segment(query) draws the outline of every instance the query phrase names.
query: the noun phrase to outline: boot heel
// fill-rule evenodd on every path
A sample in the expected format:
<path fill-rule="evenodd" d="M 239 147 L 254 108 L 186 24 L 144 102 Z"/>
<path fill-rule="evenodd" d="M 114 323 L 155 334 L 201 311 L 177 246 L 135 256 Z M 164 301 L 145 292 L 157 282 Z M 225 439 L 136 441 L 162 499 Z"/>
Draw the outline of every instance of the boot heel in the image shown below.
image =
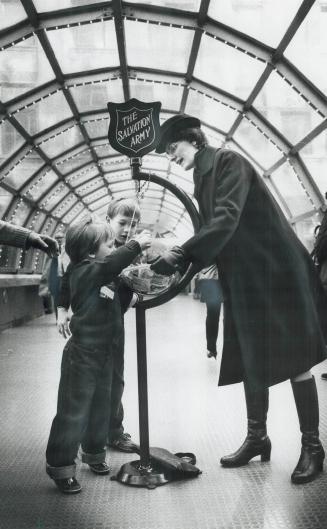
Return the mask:
<path fill-rule="evenodd" d="M 270 444 L 262 451 L 261 456 L 261 462 L 265 462 L 270 461 L 271 451 L 271 444 Z"/>

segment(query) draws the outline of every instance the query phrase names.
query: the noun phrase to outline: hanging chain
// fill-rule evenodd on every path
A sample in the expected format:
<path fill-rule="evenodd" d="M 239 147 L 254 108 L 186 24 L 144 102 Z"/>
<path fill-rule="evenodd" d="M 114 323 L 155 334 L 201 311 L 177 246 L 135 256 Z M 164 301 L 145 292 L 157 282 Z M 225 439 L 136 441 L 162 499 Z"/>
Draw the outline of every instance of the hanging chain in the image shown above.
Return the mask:
<path fill-rule="evenodd" d="M 139 180 L 135 182 L 136 192 L 135 190 L 136 198 L 136 203 L 134 208 L 133 213 L 129 227 L 126 242 L 129 240 L 130 234 L 133 224 L 135 217 L 136 212 L 136 208 L 137 204 L 139 206 L 140 202 L 144 197 L 149 187 L 150 183 L 151 173 L 149 173 L 148 178 L 146 181 L 141 184 Z"/>

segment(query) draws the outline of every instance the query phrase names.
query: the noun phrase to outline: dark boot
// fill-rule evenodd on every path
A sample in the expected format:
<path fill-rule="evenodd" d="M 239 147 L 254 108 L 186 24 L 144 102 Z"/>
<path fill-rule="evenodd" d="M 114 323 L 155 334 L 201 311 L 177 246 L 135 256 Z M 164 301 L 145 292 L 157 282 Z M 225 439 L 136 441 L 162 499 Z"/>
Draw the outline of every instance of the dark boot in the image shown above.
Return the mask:
<path fill-rule="evenodd" d="M 298 414 L 301 433 L 302 431 L 302 446 L 300 458 L 296 467 L 291 476 L 291 481 L 296 484 L 306 483 L 314 480 L 323 469 L 323 462 L 326 455 L 319 439 L 319 412 L 317 391 L 314 376 L 310 379 L 299 382 L 292 382 L 292 387 Z"/>
<path fill-rule="evenodd" d="M 267 436 L 266 423 L 269 399 L 269 392 L 268 388 L 255 392 L 250 392 L 244 383 L 247 410 L 248 424 L 248 434 L 242 446 L 235 452 L 221 458 L 220 463 L 225 467 L 236 467 L 245 465 L 254 457 L 261 456 L 261 461 L 270 461 L 271 445 L 269 437 Z"/>

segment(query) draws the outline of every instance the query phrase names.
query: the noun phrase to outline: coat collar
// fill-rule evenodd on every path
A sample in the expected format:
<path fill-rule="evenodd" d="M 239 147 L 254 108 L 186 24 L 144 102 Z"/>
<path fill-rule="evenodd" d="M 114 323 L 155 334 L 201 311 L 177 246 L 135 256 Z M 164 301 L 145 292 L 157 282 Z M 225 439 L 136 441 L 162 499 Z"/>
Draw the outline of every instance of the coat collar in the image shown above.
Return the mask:
<path fill-rule="evenodd" d="M 214 160 L 217 150 L 216 148 L 209 146 L 205 146 L 196 153 L 194 161 L 195 161 L 194 177 L 194 181 L 199 178 L 212 171 Z"/>

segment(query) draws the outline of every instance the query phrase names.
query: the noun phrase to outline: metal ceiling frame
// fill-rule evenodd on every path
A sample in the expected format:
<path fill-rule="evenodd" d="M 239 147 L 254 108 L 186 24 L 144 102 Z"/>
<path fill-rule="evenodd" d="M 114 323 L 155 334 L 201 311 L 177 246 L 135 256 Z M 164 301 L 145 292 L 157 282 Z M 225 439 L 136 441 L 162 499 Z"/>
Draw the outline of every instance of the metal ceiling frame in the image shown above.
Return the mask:
<path fill-rule="evenodd" d="M 320 124 L 296 145 L 292 145 L 251 105 L 272 71 L 277 71 L 292 87 L 296 86 L 296 91 L 323 116 L 327 116 L 327 98 L 283 56 L 284 51 L 314 3 L 314 0 L 304 0 L 277 48 L 272 48 L 234 29 L 208 17 L 209 0 L 201 0 L 199 12 L 189 12 L 178 9 L 147 5 L 136 5 L 118 0 L 42 13 L 36 11 L 31 0 L 21 0 L 28 19 L 0 32 L 0 46 L 7 47 L 11 42 L 36 34 L 54 72 L 55 79 L 29 91 L 5 103 L 0 104 L 0 113 L 12 124 L 25 140 L 25 144 L 12 154 L 0 167 L 1 173 L 33 149 L 46 164 L 38 169 L 18 191 L 7 187 L 14 194 L 13 199 L 47 167 L 56 173 L 58 180 L 38 199 L 38 203 L 52 191 L 59 182 L 64 182 L 78 200 L 84 203 L 76 191 L 65 179 L 76 171 L 80 171 L 87 163 L 63 175 L 56 167 L 54 161 L 84 145 L 90 150 L 94 166 L 100 174 L 90 179 L 100 176 L 103 180 L 103 186 L 110 192 L 108 183 L 105 176 L 108 172 L 102 170 L 100 159 L 94 149 L 94 143 L 98 138 L 90 138 L 85 128 L 84 118 L 98 116 L 104 113 L 106 109 L 91 112 L 79 113 L 69 88 L 89 82 L 101 82 L 103 74 L 112 79 L 119 77 L 122 81 L 125 100 L 129 98 L 129 79 L 137 78 L 141 75 L 146 76 L 152 81 L 174 83 L 174 79 L 184 87 L 179 111 L 184 111 L 190 89 L 195 90 L 235 109 L 239 114 L 227 134 L 213 127 L 208 128 L 225 136 L 227 141 L 234 141 L 233 136 L 243 118 L 247 116 L 262 130 L 280 146 L 285 154 L 270 168 L 263 173 L 266 178 L 289 157 L 295 165 L 308 194 L 313 197 L 314 207 L 318 209 L 324 205 L 324 198 L 299 155 L 299 151 L 327 127 L 327 119 Z M 108 68 L 65 75 L 62 73 L 45 31 L 61 27 L 111 19 L 115 22 L 120 68 Z M 186 73 L 166 72 L 127 65 L 124 23 L 125 18 L 138 21 L 185 28 L 194 30 L 193 44 Z M 246 101 L 239 100 L 232 95 L 195 78 L 193 72 L 202 37 L 204 33 L 252 56 L 267 63 L 266 68 Z M 16 112 L 20 105 L 25 106 L 58 91 L 62 91 L 72 113 L 73 117 L 56 124 L 31 137 L 12 114 Z M 66 125 L 78 126 L 84 141 L 51 159 L 42 152 L 42 142 L 57 129 Z M 29 202 L 23 194 L 23 199 L 37 209 L 37 203 Z"/>

